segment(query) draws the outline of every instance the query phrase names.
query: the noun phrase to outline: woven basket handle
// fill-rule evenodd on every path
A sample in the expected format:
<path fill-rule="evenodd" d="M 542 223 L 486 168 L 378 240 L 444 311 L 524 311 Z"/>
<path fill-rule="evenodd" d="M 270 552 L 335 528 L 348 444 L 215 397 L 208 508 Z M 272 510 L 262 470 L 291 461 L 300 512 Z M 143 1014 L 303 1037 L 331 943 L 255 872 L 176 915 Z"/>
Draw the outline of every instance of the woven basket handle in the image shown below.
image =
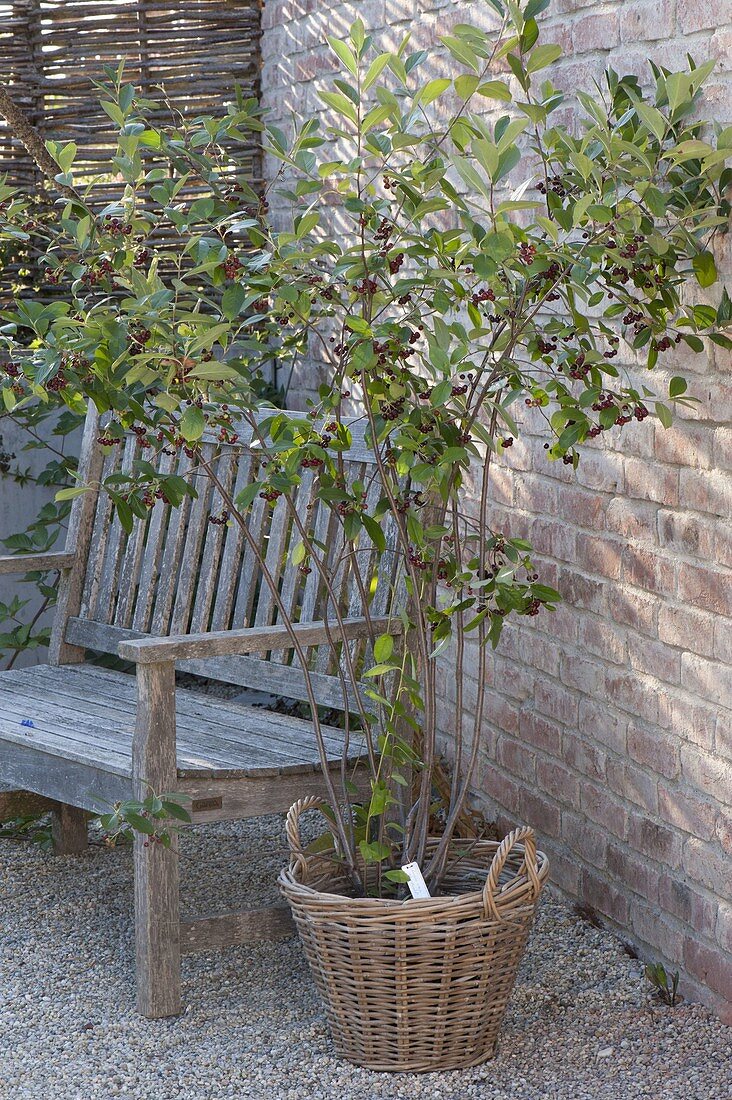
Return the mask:
<path fill-rule="evenodd" d="M 301 877 L 305 878 L 307 874 L 307 858 L 301 841 L 299 821 L 301 815 L 312 809 L 319 809 L 331 826 L 332 823 L 325 812 L 328 808 L 327 802 L 318 796 L 312 795 L 297 801 L 290 807 L 286 819 L 286 833 L 290 851 L 290 867 L 292 871 L 299 870 Z"/>
<path fill-rule="evenodd" d="M 491 918 L 501 922 L 505 919 L 499 912 L 495 899 L 499 892 L 499 880 L 509 854 L 517 844 L 524 843 L 524 855 L 522 866 L 529 880 L 531 889 L 530 900 L 532 904 L 539 895 L 541 888 L 538 871 L 535 834 L 531 828 L 526 826 L 514 830 L 507 835 L 500 844 L 494 855 L 483 891 L 484 912 L 486 919 Z"/>

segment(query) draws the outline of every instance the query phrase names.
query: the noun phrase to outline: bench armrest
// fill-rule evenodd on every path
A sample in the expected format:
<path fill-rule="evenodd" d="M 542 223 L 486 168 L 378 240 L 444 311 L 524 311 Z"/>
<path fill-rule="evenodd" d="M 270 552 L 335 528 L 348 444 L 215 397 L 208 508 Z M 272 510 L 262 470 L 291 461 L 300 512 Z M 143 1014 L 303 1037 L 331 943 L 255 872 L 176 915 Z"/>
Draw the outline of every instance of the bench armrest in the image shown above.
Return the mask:
<path fill-rule="evenodd" d="M 41 553 L 19 554 L 0 556 L 0 575 L 6 574 L 23 573 L 39 570 L 65 570 L 71 567 L 75 558 L 74 554 L 61 551 Z"/>
<path fill-rule="evenodd" d="M 153 637 L 120 642 L 118 653 L 121 657 L 139 664 L 143 664 L 247 654 L 272 650 L 292 648 L 292 640 L 288 629 L 281 625 L 234 630 L 163 637 Z M 402 633 L 402 622 L 398 619 L 379 618 L 375 619 L 356 618 L 343 620 L 345 637 L 351 639 L 368 636 L 371 632 L 397 634 Z M 294 624 L 293 629 L 302 647 L 309 647 L 327 643 L 330 636 L 337 640 L 343 638 L 336 621 L 326 624 L 322 622 Z"/>

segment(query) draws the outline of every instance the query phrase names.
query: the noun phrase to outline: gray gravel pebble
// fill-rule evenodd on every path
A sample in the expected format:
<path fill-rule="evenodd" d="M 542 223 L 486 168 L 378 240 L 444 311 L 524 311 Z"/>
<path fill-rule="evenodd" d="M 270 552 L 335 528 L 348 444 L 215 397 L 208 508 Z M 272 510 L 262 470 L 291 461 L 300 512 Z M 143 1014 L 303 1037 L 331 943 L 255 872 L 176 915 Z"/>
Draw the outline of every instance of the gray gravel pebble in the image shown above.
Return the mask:
<path fill-rule="evenodd" d="M 578 919 L 564 903 L 547 896 L 503 1028 L 498 1057 L 483 1066 L 466 1072 L 416 1076 L 374 1074 L 338 1061 L 333 1055 L 322 1014 L 296 939 L 186 958 L 184 965 L 185 1016 L 175 1020 L 147 1022 L 133 1012 L 132 886 L 130 850 L 94 847 L 82 857 L 61 860 L 45 856 L 28 843 L 0 841 L 0 1100 L 249 1100 L 571 1100 L 732 1100 L 732 1033 L 699 1005 L 684 1004 L 673 1010 L 657 1007 L 649 998 L 638 962 L 628 958 L 615 938 Z M 183 842 L 183 899 L 191 915 L 264 902 L 275 896 L 274 875 L 284 859 L 283 821 L 279 816 L 189 831 Z"/>

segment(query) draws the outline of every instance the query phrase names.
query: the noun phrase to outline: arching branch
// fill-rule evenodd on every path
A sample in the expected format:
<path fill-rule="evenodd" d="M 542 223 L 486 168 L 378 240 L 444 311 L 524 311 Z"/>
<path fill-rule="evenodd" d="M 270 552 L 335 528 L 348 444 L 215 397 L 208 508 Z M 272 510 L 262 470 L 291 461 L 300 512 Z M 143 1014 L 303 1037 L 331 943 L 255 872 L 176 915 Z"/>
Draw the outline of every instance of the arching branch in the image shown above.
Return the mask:
<path fill-rule="evenodd" d="M 0 115 L 5 119 L 11 132 L 21 143 L 41 171 L 48 179 L 52 186 L 71 199 L 78 197 L 72 188 L 58 183 L 54 177 L 59 174 L 59 168 L 48 151 L 42 136 L 35 126 L 31 123 L 25 112 L 13 99 L 5 87 L 0 86 Z"/>

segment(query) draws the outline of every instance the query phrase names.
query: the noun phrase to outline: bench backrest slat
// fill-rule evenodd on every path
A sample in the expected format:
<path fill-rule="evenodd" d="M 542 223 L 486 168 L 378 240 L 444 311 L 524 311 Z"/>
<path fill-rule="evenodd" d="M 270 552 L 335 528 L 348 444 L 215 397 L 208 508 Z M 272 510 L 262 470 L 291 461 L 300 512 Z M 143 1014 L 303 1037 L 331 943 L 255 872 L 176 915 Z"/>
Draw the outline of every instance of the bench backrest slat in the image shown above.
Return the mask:
<path fill-rule="evenodd" d="M 130 472 L 137 457 L 154 462 L 162 473 L 177 473 L 193 481 L 198 496 L 175 509 L 158 501 L 143 519 L 135 519 L 131 533 L 125 533 L 107 492 L 99 492 L 95 501 L 90 543 L 83 571 L 82 597 L 77 614 L 73 608 L 64 632 L 68 644 L 115 654 L 123 638 L 148 634 L 165 635 L 271 625 L 281 621 L 277 603 L 237 522 L 215 523 L 226 507 L 221 493 L 203 464 L 213 472 L 226 493 L 238 494 L 249 482 L 260 479 L 260 455 L 244 430 L 240 443 L 231 448 L 206 439 L 202 447 L 202 464 L 193 471 L 190 458 L 162 454 L 152 459 L 134 434 L 104 457 L 103 475 Z M 328 549 L 333 591 L 344 614 L 362 614 L 364 603 L 354 578 L 351 557 L 345 553 L 341 526 L 331 510 L 316 499 L 316 474 L 306 468 L 295 501 L 296 521 L 282 498 L 273 507 L 257 495 L 248 518 L 248 529 L 264 550 L 266 566 L 276 583 L 281 601 L 296 621 L 307 622 L 323 619 L 328 601 L 325 587 L 315 567 L 308 573 L 292 564 L 291 556 L 304 528 Z M 220 658 L 206 663 L 206 675 L 234 684 L 273 691 L 299 700 L 306 697 L 304 678 L 289 650 L 279 650 L 265 657 Z M 363 441 L 363 427 L 354 423 L 354 449 L 343 469 L 348 483 L 363 481 L 371 506 L 379 497 L 373 456 Z M 312 651 L 310 667 L 318 687 L 318 702 L 331 707 L 343 694 L 329 646 Z M 393 589 L 393 555 L 389 555 L 371 603 L 382 615 L 391 605 Z M 358 556 L 364 587 L 368 591 L 375 562 L 374 546 L 363 531 Z M 363 655 L 363 643 L 350 642 L 349 649 L 356 661 Z M 334 622 L 333 606 L 328 604 L 327 618 Z"/>

